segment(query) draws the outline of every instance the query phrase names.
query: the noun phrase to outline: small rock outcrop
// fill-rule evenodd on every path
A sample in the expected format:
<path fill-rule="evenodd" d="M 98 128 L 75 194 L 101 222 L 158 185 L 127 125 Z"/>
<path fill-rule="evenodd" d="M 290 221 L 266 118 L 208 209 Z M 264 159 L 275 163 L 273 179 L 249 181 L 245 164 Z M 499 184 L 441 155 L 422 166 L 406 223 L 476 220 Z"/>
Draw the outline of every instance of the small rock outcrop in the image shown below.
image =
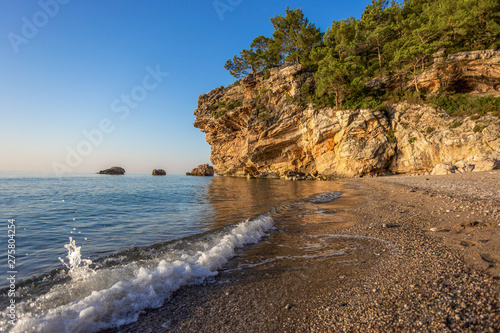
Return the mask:
<path fill-rule="evenodd" d="M 199 165 L 198 167 L 194 169 L 190 172 L 186 173 L 186 175 L 191 176 L 214 176 L 214 168 L 208 164 L 202 164 L 204 165 Z"/>
<path fill-rule="evenodd" d="M 480 172 L 481 171 L 488 171 L 500 168 L 500 160 L 495 159 L 486 157 L 485 159 L 484 157 L 477 160 L 474 165 L 474 169 L 472 171 Z"/>
<path fill-rule="evenodd" d="M 454 164 L 450 163 L 441 163 L 435 166 L 431 173 L 433 175 L 444 175 L 454 173 L 478 172 L 485 171 L 489 171 L 500 168 L 500 161 L 490 157 L 481 156 L 473 158 L 459 161 Z"/>
<path fill-rule="evenodd" d="M 155 169 L 152 171 L 152 175 L 155 176 L 162 176 L 166 175 L 166 171 L 162 169 Z"/>
<path fill-rule="evenodd" d="M 453 165 L 454 164 L 447 162 L 449 163 L 441 163 L 435 166 L 432 171 L 431 174 L 432 175 L 445 175 L 453 173 L 457 170 L 457 167 Z"/>
<path fill-rule="evenodd" d="M 114 166 L 115 167 L 111 167 L 111 168 L 99 171 L 99 174 L 119 175 L 121 175 L 125 174 L 125 170 L 124 169 L 120 167 Z"/>
<path fill-rule="evenodd" d="M 271 172 L 263 172 L 257 177 L 260 179 L 280 179 L 280 176 L 278 174 Z"/>

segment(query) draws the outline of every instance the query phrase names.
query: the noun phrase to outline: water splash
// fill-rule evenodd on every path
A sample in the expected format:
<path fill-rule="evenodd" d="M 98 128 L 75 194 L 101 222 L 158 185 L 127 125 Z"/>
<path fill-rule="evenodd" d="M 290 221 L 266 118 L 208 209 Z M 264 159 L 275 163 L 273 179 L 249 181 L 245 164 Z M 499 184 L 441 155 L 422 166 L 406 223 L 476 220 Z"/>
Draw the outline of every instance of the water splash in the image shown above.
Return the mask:
<path fill-rule="evenodd" d="M 63 245 L 68 251 L 68 255 L 65 257 L 68 258 L 69 263 L 66 263 L 63 258 L 58 258 L 64 265 L 69 270 L 68 274 L 71 278 L 75 280 L 84 279 L 96 272 L 90 268 L 92 261 L 88 259 L 81 259 L 81 247 L 76 246 L 76 240 L 69 236 L 69 244 Z"/>
<path fill-rule="evenodd" d="M 81 259 L 81 249 L 72 238 L 66 246 L 68 263 L 59 258 L 69 270 L 70 280 L 62 284 L 55 285 L 48 291 L 43 294 L 16 305 L 20 315 L 15 326 L 11 327 L 11 333 L 38 332 L 95 332 L 121 326 L 138 320 L 140 312 L 148 308 L 158 308 L 176 290 L 185 285 L 202 283 L 211 277 L 217 275 L 219 270 L 235 255 L 235 249 L 250 244 L 259 242 L 273 227 L 273 219 L 268 215 L 262 215 L 254 219 L 242 222 L 235 226 L 199 239 L 199 244 L 184 244 L 185 248 L 178 252 L 166 251 L 151 259 L 139 259 L 120 265 L 93 270 L 89 267 L 91 260 Z M 0 328 L 7 323 L 6 318 L 0 311 Z"/>

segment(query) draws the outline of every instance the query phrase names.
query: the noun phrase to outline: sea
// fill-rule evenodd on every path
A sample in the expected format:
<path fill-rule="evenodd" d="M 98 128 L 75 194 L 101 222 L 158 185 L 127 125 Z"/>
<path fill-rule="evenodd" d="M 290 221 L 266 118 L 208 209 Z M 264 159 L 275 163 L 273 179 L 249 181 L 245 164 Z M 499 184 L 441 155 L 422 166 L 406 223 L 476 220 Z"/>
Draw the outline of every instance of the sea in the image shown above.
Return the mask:
<path fill-rule="evenodd" d="M 180 287 L 208 283 L 237 255 L 244 256 L 246 248 L 272 237 L 280 215 L 300 205 L 330 202 L 342 196 L 333 182 L 315 181 L 255 180 L 220 177 L 192 177 L 181 175 L 154 176 L 145 174 L 128 174 L 120 176 L 89 174 L 73 174 L 58 178 L 50 174 L 27 172 L 0 172 L 0 309 L 0 332 L 97 332 L 137 321 L 142 310 L 159 307 Z"/>

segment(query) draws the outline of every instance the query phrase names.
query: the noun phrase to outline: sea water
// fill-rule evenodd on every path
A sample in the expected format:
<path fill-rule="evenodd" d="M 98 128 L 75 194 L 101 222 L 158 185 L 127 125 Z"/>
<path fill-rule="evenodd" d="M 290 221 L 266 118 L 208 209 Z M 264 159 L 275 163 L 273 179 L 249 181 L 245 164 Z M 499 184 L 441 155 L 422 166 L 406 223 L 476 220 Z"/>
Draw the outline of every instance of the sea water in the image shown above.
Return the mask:
<path fill-rule="evenodd" d="M 136 321 L 142 310 L 159 307 L 178 287 L 207 282 L 220 271 L 235 254 L 235 250 L 260 241 L 275 227 L 273 218 L 288 206 L 304 200 L 311 203 L 327 202 L 339 197 L 341 193 L 332 191 L 332 182 L 295 182 L 276 180 L 250 180 L 219 177 L 205 178 L 170 175 L 164 177 L 136 174 L 117 176 L 89 174 L 76 174 L 60 178 L 45 174 L 9 173 L 0 173 L 0 220 L 3 233 L 0 252 L 1 274 L 14 270 L 8 267 L 8 224 L 15 219 L 15 297 L 9 297 L 10 286 L 7 277 L 0 280 L 1 298 L 0 330 L 16 332 L 94 332 Z M 15 319 L 9 316 L 9 305 L 15 299 Z"/>

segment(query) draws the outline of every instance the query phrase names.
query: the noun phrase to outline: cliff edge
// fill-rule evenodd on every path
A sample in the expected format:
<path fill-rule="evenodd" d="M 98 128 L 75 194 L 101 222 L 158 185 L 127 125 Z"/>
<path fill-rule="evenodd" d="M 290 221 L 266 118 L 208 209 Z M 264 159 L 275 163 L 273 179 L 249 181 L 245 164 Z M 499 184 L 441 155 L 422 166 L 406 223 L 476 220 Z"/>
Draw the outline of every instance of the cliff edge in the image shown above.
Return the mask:
<path fill-rule="evenodd" d="M 391 174 L 429 174 L 439 163 L 451 163 L 457 166 L 456 171 L 473 170 L 475 165 L 484 165 L 486 160 L 496 167 L 500 158 L 500 123 L 498 117 L 490 114 L 474 117 L 452 117 L 442 110 L 430 106 L 410 104 L 406 102 L 387 105 L 379 109 L 339 110 L 328 107 L 319 109 L 313 104 L 304 102 L 303 96 L 314 84 L 313 73 L 304 71 L 301 65 L 291 65 L 256 73 L 252 73 L 228 87 L 221 87 L 199 97 L 194 126 L 207 133 L 206 138 L 212 149 L 211 158 L 216 174 L 237 177 L 256 177 L 265 172 L 271 172 L 283 177 L 293 171 L 320 178 L 373 176 Z M 418 78 L 431 91 L 451 82 L 465 87 L 471 92 L 498 95 L 500 71 L 500 51 L 487 50 L 481 53 L 477 51 L 448 56 L 447 61 L 435 61 L 434 66 Z"/>

